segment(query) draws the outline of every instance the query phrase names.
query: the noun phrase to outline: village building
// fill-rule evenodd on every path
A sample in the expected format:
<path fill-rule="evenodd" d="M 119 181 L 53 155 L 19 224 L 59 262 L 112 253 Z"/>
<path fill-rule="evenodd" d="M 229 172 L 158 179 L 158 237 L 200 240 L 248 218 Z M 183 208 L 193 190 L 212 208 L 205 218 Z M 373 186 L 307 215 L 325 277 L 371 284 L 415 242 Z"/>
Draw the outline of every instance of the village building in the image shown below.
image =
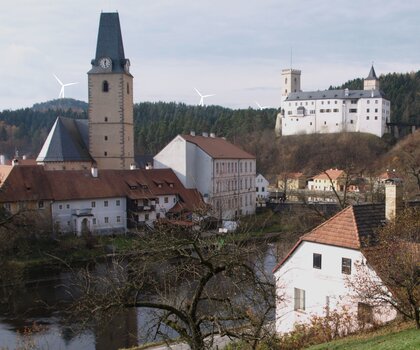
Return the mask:
<path fill-rule="evenodd" d="M 308 323 L 313 316 L 325 317 L 330 310 L 338 310 L 342 307 L 346 307 L 349 313 L 353 315 L 355 324 L 361 320 L 370 324 L 375 324 L 390 321 L 396 317 L 396 311 L 385 305 L 368 305 L 362 302 L 348 285 L 347 280 L 357 273 L 356 265 L 369 263 L 369 258 L 361 251 L 375 241 L 375 230 L 394 217 L 402 206 L 402 187 L 399 181 L 390 181 L 387 185 L 387 196 L 385 204 L 366 204 L 349 206 L 308 233 L 303 235 L 287 255 L 274 269 L 278 296 L 283 295 L 276 306 L 276 332 L 281 333 L 291 332 L 297 323 Z M 371 275 L 381 281 L 372 268 Z"/>
<path fill-rule="evenodd" d="M 178 135 L 154 157 L 154 168 L 171 168 L 186 188 L 196 188 L 203 195 L 204 199 L 213 209 L 213 214 L 216 218 L 229 220 L 243 215 L 255 214 L 256 189 L 255 185 L 256 171 L 256 158 L 230 142 L 213 134 L 204 133 L 200 136 L 192 132 L 188 135 Z"/>
<path fill-rule="evenodd" d="M 270 193 L 269 190 L 269 182 L 262 174 L 258 174 L 255 181 L 256 181 L 256 200 L 257 204 L 260 203 L 265 203 L 269 198 Z"/>
<path fill-rule="evenodd" d="M 372 65 L 368 76 L 364 80 L 364 90 L 351 90 L 347 89 L 301 92 L 301 71 L 294 69 L 283 69 L 282 74 L 283 83 L 282 92 L 281 113 L 277 116 L 276 127 L 276 135 L 293 135 L 319 133 L 358 132 L 369 133 L 381 137 L 387 130 L 387 125 L 390 121 L 390 103 L 380 89 L 379 80 Z"/>
<path fill-rule="evenodd" d="M 11 214 L 21 213 L 32 217 L 38 226 L 41 222 L 43 226 L 48 232 L 81 234 L 85 232 L 99 234 L 120 233 L 138 229 L 147 226 L 151 227 L 158 221 L 164 219 L 179 219 L 191 221 L 195 212 L 203 209 L 204 203 L 200 194 L 194 189 L 185 189 L 171 169 L 100 170 L 94 168 L 87 170 L 64 170 L 48 171 L 43 166 L 35 165 L 0 166 L 0 204 Z"/>

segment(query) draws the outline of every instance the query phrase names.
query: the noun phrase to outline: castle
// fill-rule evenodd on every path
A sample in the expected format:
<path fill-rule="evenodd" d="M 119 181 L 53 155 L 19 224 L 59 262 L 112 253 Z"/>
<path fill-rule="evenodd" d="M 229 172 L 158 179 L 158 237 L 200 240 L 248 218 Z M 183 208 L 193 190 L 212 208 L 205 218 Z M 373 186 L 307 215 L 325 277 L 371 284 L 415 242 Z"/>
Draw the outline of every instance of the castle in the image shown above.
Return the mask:
<path fill-rule="evenodd" d="M 390 101 L 385 98 L 384 94 L 380 89 L 380 85 L 373 66 L 372 66 L 368 76 L 364 81 L 364 90 L 352 90 L 346 89 L 336 90 L 314 91 L 305 92 L 301 90 L 301 71 L 294 69 L 282 69 L 282 82 L 281 113 L 277 116 L 276 135 L 291 135 L 321 133 L 354 132 L 361 132 L 373 134 L 381 138 L 385 132 L 387 124 L 390 120 Z"/>

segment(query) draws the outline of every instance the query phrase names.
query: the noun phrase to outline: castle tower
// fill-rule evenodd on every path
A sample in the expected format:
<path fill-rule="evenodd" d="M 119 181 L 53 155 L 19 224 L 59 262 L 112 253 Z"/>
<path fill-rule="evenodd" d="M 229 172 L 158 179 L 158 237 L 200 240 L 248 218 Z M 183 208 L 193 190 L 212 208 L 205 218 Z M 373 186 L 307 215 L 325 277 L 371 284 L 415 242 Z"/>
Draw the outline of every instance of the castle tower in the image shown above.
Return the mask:
<path fill-rule="evenodd" d="M 379 80 L 376 75 L 373 65 L 372 64 L 368 77 L 364 79 L 364 90 L 379 90 L 380 86 L 379 84 Z"/>
<path fill-rule="evenodd" d="M 299 70 L 293 69 L 289 68 L 291 69 L 283 69 L 282 72 L 282 91 L 281 100 L 282 104 L 283 102 L 287 97 L 289 93 L 294 92 L 300 92 L 301 90 L 301 71 Z"/>
<path fill-rule="evenodd" d="M 98 169 L 129 169 L 134 162 L 133 104 L 133 76 L 129 73 L 130 62 L 125 57 L 118 13 L 101 13 L 95 58 L 91 61 L 92 67 L 88 74 L 89 116 L 89 152 L 96 162 Z"/>

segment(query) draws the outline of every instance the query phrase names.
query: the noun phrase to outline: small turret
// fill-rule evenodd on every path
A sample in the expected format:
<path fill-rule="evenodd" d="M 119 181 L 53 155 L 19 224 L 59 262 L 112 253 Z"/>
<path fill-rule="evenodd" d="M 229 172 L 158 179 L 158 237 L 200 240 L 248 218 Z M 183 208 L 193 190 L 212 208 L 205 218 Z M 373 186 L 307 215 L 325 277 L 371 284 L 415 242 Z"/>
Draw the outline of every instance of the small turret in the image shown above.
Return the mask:
<path fill-rule="evenodd" d="M 364 79 L 364 90 L 379 90 L 379 80 L 376 75 L 373 65 L 372 64 L 368 77 Z"/>

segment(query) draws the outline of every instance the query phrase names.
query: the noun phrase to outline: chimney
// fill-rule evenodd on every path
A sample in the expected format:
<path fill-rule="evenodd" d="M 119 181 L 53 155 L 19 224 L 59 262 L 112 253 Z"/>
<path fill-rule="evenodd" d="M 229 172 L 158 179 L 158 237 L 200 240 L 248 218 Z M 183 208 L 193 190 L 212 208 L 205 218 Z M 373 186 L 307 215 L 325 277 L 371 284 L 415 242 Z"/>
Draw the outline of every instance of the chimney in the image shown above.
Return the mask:
<path fill-rule="evenodd" d="M 215 138 L 216 137 L 215 133 L 210 133 L 210 137 L 213 138 Z"/>
<path fill-rule="evenodd" d="M 150 170 L 154 168 L 153 167 L 152 163 L 147 163 L 145 167 L 146 170 Z"/>
<path fill-rule="evenodd" d="M 130 170 L 135 170 L 136 169 L 136 165 L 133 163 L 131 163 L 130 166 Z"/>
<path fill-rule="evenodd" d="M 19 162 L 17 158 L 13 158 L 15 159 L 12 159 L 12 166 L 16 166 L 19 165 Z"/>
<path fill-rule="evenodd" d="M 371 93 L 371 98 L 375 97 L 374 96 L 374 91 L 372 88 Z"/>
<path fill-rule="evenodd" d="M 191 136 L 196 136 L 195 131 L 191 130 L 190 133 Z"/>
<path fill-rule="evenodd" d="M 22 157 L 23 160 L 26 160 L 27 158 L 26 154 L 25 156 L 24 154 Z"/>
<path fill-rule="evenodd" d="M 5 155 L 1 154 L 3 155 L 0 155 L 0 165 L 5 165 L 6 161 L 5 160 Z"/>
<path fill-rule="evenodd" d="M 92 177 L 97 178 L 98 176 L 98 167 L 97 169 L 96 165 L 92 165 L 91 169 L 91 173 Z"/>
<path fill-rule="evenodd" d="M 396 178 L 392 179 L 385 180 L 385 217 L 387 221 L 393 220 L 401 209 L 403 208 L 403 184 L 401 179 Z"/>
<path fill-rule="evenodd" d="M 208 133 L 207 132 L 203 132 L 202 135 L 204 137 L 208 137 Z"/>
<path fill-rule="evenodd" d="M 347 87 L 344 91 L 345 95 L 345 97 L 348 97 L 349 95 L 349 90 Z"/>

